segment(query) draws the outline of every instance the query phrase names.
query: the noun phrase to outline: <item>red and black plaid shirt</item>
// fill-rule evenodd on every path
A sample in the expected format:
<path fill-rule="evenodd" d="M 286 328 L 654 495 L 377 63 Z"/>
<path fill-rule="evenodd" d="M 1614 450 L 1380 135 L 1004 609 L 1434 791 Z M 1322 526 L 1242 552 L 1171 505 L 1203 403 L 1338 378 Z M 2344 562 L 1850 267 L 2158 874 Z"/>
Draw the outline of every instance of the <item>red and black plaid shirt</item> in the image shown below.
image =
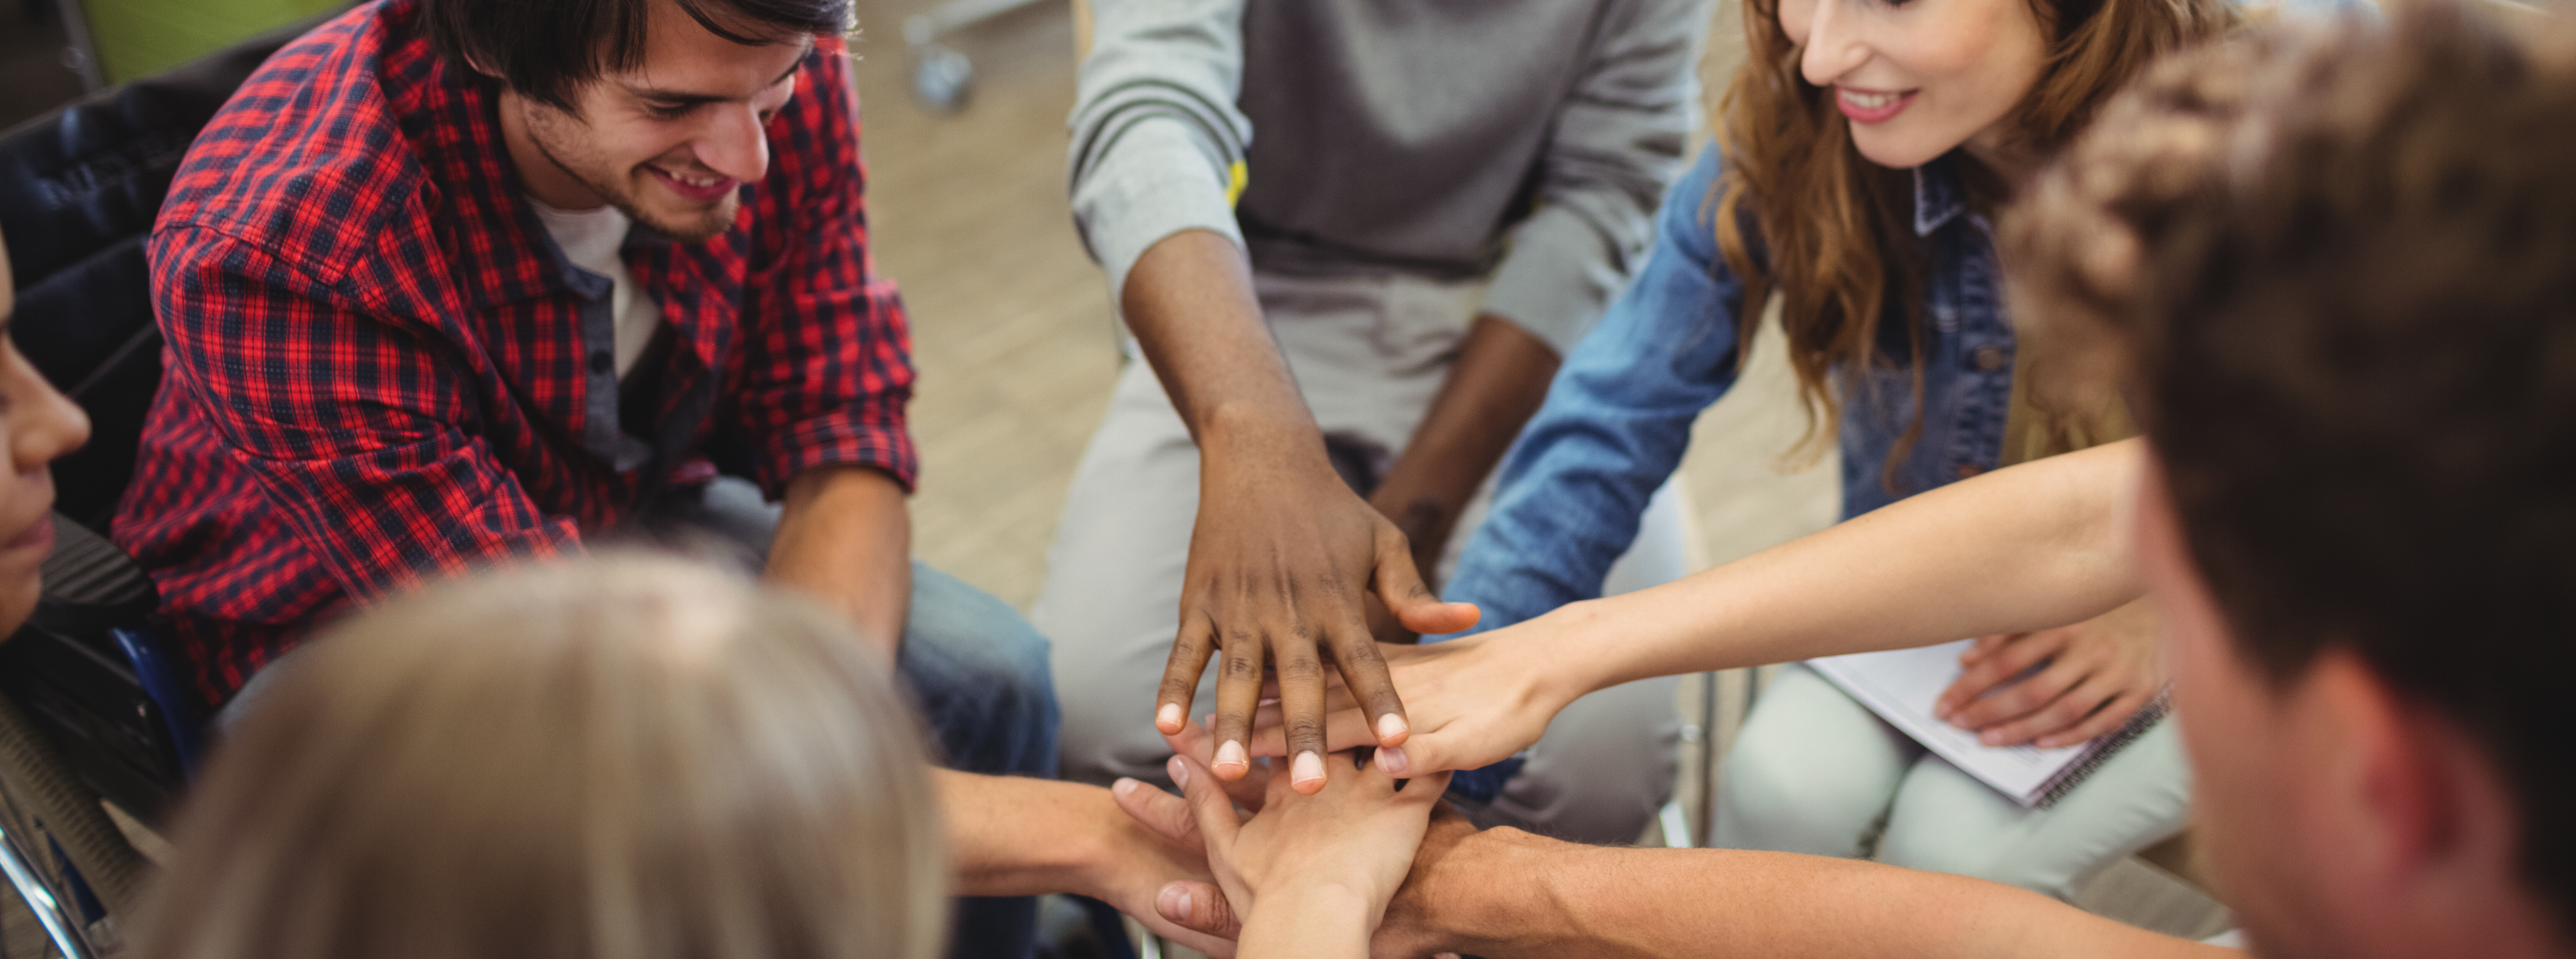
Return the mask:
<path fill-rule="evenodd" d="M 841 45 L 827 41 L 797 71 L 795 97 L 769 124 L 772 161 L 731 230 L 700 245 L 632 235 L 623 253 L 636 283 L 661 304 L 673 344 L 659 368 L 658 420 L 621 429 L 601 277 L 569 267 L 546 234 L 505 154 L 492 87 L 441 62 L 417 28 L 411 0 L 388 0 L 356 9 L 280 51 L 248 81 L 191 147 L 148 246 L 167 371 L 144 434 L 136 476 L 114 523 L 114 539 L 150 570 L 202 694 L 219 703 L 326 614 L 501 555 L 562 555 L 633 512 L 650 488 L 712 475 L 696 452 L 719 425 L 748 441 L 759 481 L 774 498 L 797 472 L 826 463 L 877 466 L 910 487 L 917 459 L 903 421 L 912 379 L 906 321 L 892 285 L 874 276 L 867 250 L 856 113 Z"/>

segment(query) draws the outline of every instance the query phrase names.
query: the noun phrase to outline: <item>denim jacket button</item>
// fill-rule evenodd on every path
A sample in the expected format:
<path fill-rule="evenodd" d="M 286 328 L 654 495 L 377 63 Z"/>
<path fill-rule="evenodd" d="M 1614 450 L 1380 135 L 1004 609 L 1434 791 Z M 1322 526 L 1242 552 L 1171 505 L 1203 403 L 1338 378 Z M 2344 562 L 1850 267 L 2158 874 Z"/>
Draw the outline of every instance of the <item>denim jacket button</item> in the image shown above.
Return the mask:
<path fill-rule="evenodd" d="M 1956 474 L 1959 479 L 1965 480 L 1976 476 L 1985 471 L 1982 466 L 1972 463 L 1960 463 L 1956 468 Z"/>
<path fill-rule="evenodd" d="M 2004 365 L 2005 359 L 2003 352 L 1999 347 L 1987 346 L 1973 351 L 1973 362 L 1979 370 L 1990 372 L 1998 370 Z"/>

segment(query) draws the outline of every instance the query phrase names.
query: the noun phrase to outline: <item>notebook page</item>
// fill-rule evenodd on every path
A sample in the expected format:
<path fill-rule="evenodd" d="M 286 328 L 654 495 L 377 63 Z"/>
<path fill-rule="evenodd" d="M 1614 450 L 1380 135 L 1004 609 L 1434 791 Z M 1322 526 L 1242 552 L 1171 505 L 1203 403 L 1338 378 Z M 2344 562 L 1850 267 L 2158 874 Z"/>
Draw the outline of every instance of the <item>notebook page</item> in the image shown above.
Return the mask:
<path fill-rule="evenodd" d="M 1932 711 L 1941 693 L 1963 672 L 1957 658 L 1973 644 L 1969 639 L 1937 646 L 1814 659 L 1806 663 L 1879 716 L 1948 761 L 2025 806 L 2036 804 L 2042 788 L 2058 771 L 2082 758 L 2088 744 L 2043 749 L 2030 746 L 1988 747 L 1977 741 L 1975 734 L 1934 717 Z"/>

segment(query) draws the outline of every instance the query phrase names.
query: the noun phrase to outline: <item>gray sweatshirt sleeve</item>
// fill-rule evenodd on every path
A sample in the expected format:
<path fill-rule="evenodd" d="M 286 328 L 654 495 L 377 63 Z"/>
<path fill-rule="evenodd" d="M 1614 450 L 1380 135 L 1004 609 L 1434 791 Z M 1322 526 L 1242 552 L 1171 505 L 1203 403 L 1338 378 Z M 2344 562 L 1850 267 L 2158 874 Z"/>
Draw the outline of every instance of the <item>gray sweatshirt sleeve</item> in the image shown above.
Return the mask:
<path fill-rule="evenodd" d="M 1554 133 L 1543 158 L 1537 210 L 1518 227 L 1488 293 L 1486 310 L 1511 320 L 1567 355 L 1626 284 L 1651 239 L 1654 214 L 1681 165 L 1688 138 L 1698 120 L 1699 89 L 1695 71 L 1711 15 L 1707 0 L 1637 0 L 1609 6 L 1584 70 L 1554 120 Z"/>
<path fill-rule="evenodd" d="M 1069 179 L 1075 224 L 1091 256 L 1106 269 L 1114 304 L 1135 261 L 1154 243 L 1181 230 L 1204 227 L 1244 245 L 1231 204 L 1252 132 L 1250 122 L 1236 107 L 1243 66 L 1242 19 L 1245 0 L 1095 0 L 1093 47 L 1080 66 L 1076 105 L 1070 118 Z"/>

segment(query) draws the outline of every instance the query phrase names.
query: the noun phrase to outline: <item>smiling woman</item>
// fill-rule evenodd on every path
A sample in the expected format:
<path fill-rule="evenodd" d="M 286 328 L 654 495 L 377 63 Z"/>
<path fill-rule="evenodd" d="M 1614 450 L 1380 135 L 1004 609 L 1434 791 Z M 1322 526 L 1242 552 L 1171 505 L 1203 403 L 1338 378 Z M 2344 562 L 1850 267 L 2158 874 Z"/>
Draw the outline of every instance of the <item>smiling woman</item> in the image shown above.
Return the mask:
<path fill-rule="evenodd" d="M 1775 310 L 1808 412 L 1809 440 L 1840 446 L 1846 518 L 2002 466 L 2118 440 L 2132 432 L 2125 410 L 2102 384 L 2025 374 L 2052 361 L 2016 340 L 1992 225 L 2022 179 L 2089 122 L 2096 108 L 2158 56 L 2222 34 L 2237 21 L 2233 0 L 1745 0 L 1746 59 L 1717 110 L 1718 143 L 1667 197 L 1654 253 L 1635 284 L 1573 352 L 1504 467 L 1493 516 L 1469 544 L 1444 599 L 1479 605 L 1488 627 L 1509 626 L 1598 595 L 1611 560 L 1635 538 L 1646 499 L 1677 469 L 1698 414 L 1730 389 L 1769 306 Z M 1937 759 L 1813 672 L 1796 667 L 1764 690 L 1721 774 L 1712 841 L 1722 845 L 1880 859 L 1987 878 L 2065 897 L 2101 866 L 2178 831 L 2189 817 L 2186 775 L 2175 736 L 2156 725 L 2051 809 L 2023 808 Z M 2151 613 L 2134 607 L 2060 629 L 1981 638 L 1935 708 L 1992 747 L 2076 745 L 2124 726 L 2155 698 L 2165 682 Z M 1774 625 L 1755 621 L 1729 632 L 1735 638 Z"/>

